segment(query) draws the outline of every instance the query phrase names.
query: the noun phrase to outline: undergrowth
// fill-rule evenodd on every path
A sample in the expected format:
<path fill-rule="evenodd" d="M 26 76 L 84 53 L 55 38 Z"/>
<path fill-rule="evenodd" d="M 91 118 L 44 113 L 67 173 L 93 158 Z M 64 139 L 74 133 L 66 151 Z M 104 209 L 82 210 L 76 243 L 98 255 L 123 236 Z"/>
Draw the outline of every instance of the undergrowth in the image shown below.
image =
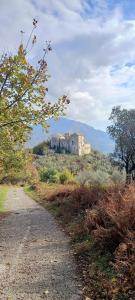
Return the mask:
<path fill-rule="evenodd" d="M 0 213 L 5 211 L 4 206 L 4 204 L 8 190 L 8 186 L 4 185 L 0 185 Z"/>
<path fill-rule="evenodd" d="M 84 294 L 94 300 L 105 299 L 109 300 L 134 299 L 135 295 L 134 291 L 135 287 L 135 264 L 135 205 L 135 187 L 131 185 L 127 187 L 123 186 L 103 187 L 92 187 L 62 186 L 55 186 L 53 189 L 50 185 L 47 190 L 46 186 L 40 184 L 35 187 L 35 192 L 38 197 L 39 201 L 53 213 L 56 218 L 61 222 L 71 238 L 73 249 L 78 265 L 78 269 L 81 273 L 84 284 Z"/>

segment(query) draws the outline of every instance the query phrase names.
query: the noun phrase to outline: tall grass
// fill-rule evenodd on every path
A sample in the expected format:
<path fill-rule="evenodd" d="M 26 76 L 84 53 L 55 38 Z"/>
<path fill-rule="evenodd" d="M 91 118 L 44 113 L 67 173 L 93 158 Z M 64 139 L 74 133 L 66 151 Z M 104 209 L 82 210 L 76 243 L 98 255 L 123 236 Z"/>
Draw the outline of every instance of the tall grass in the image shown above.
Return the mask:
<path fill-rule="evenodd" d="M 0 185 L 0 212 L 3 212 L 4 210 L 4 204 L 8 190 L 8 187 L 3 185 Z"/>

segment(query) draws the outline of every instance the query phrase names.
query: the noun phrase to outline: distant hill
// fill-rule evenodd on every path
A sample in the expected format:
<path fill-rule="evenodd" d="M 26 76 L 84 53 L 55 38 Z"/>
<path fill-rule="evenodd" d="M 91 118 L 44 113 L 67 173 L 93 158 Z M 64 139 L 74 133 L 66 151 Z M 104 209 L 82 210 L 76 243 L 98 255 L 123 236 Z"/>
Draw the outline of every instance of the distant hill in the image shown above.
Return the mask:
<path fill-rule="evenodd" d="M 104 131 L 98 130 L 86 124 L 82 123 L 78 121 L 71 120 L 64 118 L 62 118 L 57 121 L 54 121 L 53 119 L 49 121 L 50 126 L 49 131 L 47 134 L 44 129 L 39 125 L 33 127 L 33 131 L 31 137 L 32 138 L 28 141 L 27 146 L 31 148 L 36 145 L 47 139 L 50 136 L 54 134 L 67 132 L 74 133 L 72 132 L 80 133 L 84 134 L 85 137 L 87 142 L 91 144 L 93 149 L 106 153 L 109 153 L 113 151 L 114 146 L 113 142 L 108 135 Z"/>

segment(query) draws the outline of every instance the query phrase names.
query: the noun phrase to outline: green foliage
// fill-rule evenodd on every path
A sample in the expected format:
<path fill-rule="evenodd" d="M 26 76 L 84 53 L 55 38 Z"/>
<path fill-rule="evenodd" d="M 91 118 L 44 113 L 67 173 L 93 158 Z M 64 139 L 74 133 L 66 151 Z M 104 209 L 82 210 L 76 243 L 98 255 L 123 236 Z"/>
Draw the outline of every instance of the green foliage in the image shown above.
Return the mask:
<path fill-rule="evenodd" d="M 85 184 L 94 186 L 99 185 L 105 185 L 109 184 L 110 180 L 110 177 L 108 173 L 106 172 L 104 172 L 100 170 L 95 170 L 97 171 L 82 172 L 77 176 L 77 180 L 81 185 L 85 185 Z"/>
<path fill-rule="evenodd" d="M 105 253 L 105 255 L 102 254 L 102 255 L 97 256 L 95 261 L 97 268 L 98 266 L 99 271 L 107 275 L 108 278 L 112 279 L 116 277 L 116 273 L 114 267 L 111 267 L 113 266 L 109 264 L 113 257 L 112 256 L 110 253 Z"/>
<path fill-rule="evenodd" d="M 52 169 L 54 168 L 50 169 L 44 168 L 40 171 L 40 177 L 41 181 L 51 183 L 55 183 L 59 182 L 59 174 L 56 169 Z"/>
<path fill-rule="evenodd" d="M 83 186 L 88 184 L 89 181 L 91 176 L 91 172 L 89 171 L 82 171 L 77 175 L 76 179 L 79 184 Z"/>
<path fill-rule="evenodd" d="M 108 173 L 106 172 L 100 171 L 102 170 L 98 170 L 94 172 L 91 172 L 90 181 L 89 179 L 89 184 L 96 185 L 105 185 L 109 184 L 110 180 L 110 177 Z"/>
<path fill-rule="evenodd" d="M 1 172 L 0 177 L 0 182 L 7 182 L 11 181 L 12 183 L 16 182 L 17 177 L 18 179 L 18 181 L 21 176 L 23 177 L 24 165 L 25 165 L 24 161 L 26 160 L 26 156 L 27 156 L 25 151 L 20 149 L 15 149 L 14 152 L 12 148 L 10 149 L 7 150 L 9 151 L 3 152 L 3 156 L 1 156 L 0 161 L 0 168 Z M 0 152 L 1 154 L 1 150 Z"/>
<path fill-rule="evenodd" d="M 47 118 L 52 117 L 58 117 L 62 113 L 66 103 L 68 102 L 66 96 L 61 97 L 55 104 L 52 104 L 46 100 L 47 89 L 44 84 L 48 80 L 47 65 L 44 59 L 45 53 L 40 61 L 39 60 L 39 65 L 36 69 L 28 62 L 27 57 L 27 53 L 26 48 L 22 45 L 20 45 L 17 54 L 13 56 L 6 56 L 2 57 L 2 61 L 0 67 L 0 104 L 0 126 L 2 133 L 7 132 L 11 136 L 13 140 L 21 143 L 25 141 L 28 133 L 32 125 L 40 123 L 45 127 Z M 49 46 L 47 45 L 45 52 L 49 51 Z"/>
<path fill-rule="evenodd" d="M 106 171 L 101 170 L 103 169 L 97 169 L 95 172 L 94 170 L 88 171 L 83 171 L 78 174 L 76 178 L 80 185 L 97 185 L 101 186 L 114 184 L 124 184 L 126 180 L 126 176 L 125 172 L 121 171 L 120 171 L 116 168 L 113 169 L 112 174 L 108 174 L 111 172 L 108 173 L 106 169 Z"/>
<path fill-rule="evenodd" d="M 131 109 L 129 110 L 125 109 L 121 109 L 120 106 L 119 106 L 112 108 L 112 112 L 109 120 L 110 120 L 112 124 L 108 127 L 108 131 L 111 137 L 114 139 L 115 143 L 115 149 L 114 156 L 117 160 L 118 162 L 118 159 L 123 167 L 124 165 L 127 174 L 131 174 L 134 169 L 135 171 L 135 118 L 135 109 Z"/>
<path fill-rule="evenodd" d="M 33 154 L 39 155 L 43 155 L 48 153 L 49 151 L 49 141 L 44 141 L 46 142 L 43 142 L 39 144 L 33 148 Z"/>
<path fill-rule="evenodd" d="M 40 172 L 40 179 L 42 182 L 53 183 L 59 183 L 64 184 L 69 182 L 73 182 L 74 181 L 74 177 L 72 173 L 67 169 L 66 169 L 61 172 L 60 173 L 57 169 L 53 168 L 41 168 L 39 172 Z"/>
<path fill-rule="evenodd" d="M 95 151 L 95 152 L 92 153 L 88 155 L 80 157 L 76 155 L 67 154 L 63 154 L 53 153 L 54 154 L 49 153 L 44 155 L 45 156 L 40 156 L 36 158 L 36 165 L 39 169 L 45 166 L 47 168 L 52 168 L 54 167 L 59 172 L 63 171 L 66 169 L 70 170 L 70 171 L 73 175 L 77 175 L 80 171 L 87 171 L 91 170 L 95 171 L 101 169 L 99 170 L 104 171 L 111 175 L 114 169 L 114 167 L 109 157 L 101 153 Z"/>
<path fill-rule="evenodd" d="M 126 173 L 123 171 L 119 171 L 116 167 L 116 170 L 115 168 L 111 176 L 111 181 L 115 184 L 122 184 L 126 182 Z"/>
<path fill-rule="evenodd" d="M 3 165 L 1 169 L 0 179 L 0 183 L 4 183 L 21 184 L 26 184 L 26 182 L 30 184 L 36 184 L 39 180 L 39 175 L 37 170 L 33 163 L 33 159 L 32 154 L 25 150 L 17 150 L 13 152 L 12 150 L 10 151 L 8 151 L 5 155 L 5 159 Z"/>
<path fill-rule="evenodd" d="M 73 182 L 74 181 L 74 177 L 72 173 L 67 169 L 64 170 L 64 171 L 60 173 L 59 178 L 60 183 L 63 184 L 70 182 Z"/>
<path fill-rule="evenodd" d="M 45 85 L 49 78 L 47 68 L 47 64 L 45 58 L 46 55 L 51 49 L 50 43 L 46 43 L 46 47 L 43 50 L 43 54 L 36 67 L 36 62 L 33 67 L 30 63 L 28 54 L 33 47 L 36 41 L 36 37 L 33 33 L 37 26 L 37 22 L 34 18 L 33 23 L 33 28 L 27 43 L 26 45 L 21 44 L 14 55 L 8 55 L 6 54 L 2 55 L 0 63 L 0 142 L 0 169 L 4 174 L 4 169 L 8 169 L 7 159 L 9 162 L 9 170 L 12 163 L 12 170 L 18 169 L 18 154 L 21 158 L 23 145 L 31 133 L 32 125 L 41 124 L 47 129 L 47 119 L 53 117 L 57 118 L 59 115 L 63 114 L 65 108 L 69 101 L 65 95 L 59 98 L 57 102 L 55 103 L 48 102 L 46 96 L 48 89 Z"/>
<path fill-rule="evenodd" d="M 3 185 L 1 185 L 0 188 L 0 212 L 3 212 L 4 210 L 4 201 L 5 201 L 8 190 L 8 187 Z"/>
<path fill-rule="evenodd" d="M 105 185 L 115 183 L 113 184 L 125 183 L 125 174 L 123 171 L 119 171 L 117 166 L 113 165 L 111 158 L 103 154 L 98 152 L 92 152 L 94 153 L 81 157 L 69 154 L 47 153 L 43 156 L 39 156 L 35 158 L 35 165 L 39 171 L 45 168 L 45 169 L 49 170 L 55 169 L 59 175 L 59 181 L 62 183 L 71 181 L 75 181 L 75 177 L 79 184 L 84 185 Z"/>

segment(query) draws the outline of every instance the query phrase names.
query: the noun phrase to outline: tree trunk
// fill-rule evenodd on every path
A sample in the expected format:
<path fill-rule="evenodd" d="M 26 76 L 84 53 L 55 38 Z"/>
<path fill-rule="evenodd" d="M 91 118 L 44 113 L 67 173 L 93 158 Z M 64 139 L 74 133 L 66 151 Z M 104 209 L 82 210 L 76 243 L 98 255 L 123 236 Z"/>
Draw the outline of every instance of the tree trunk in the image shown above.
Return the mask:
<path fill-rule="evenodd" d="M 131 184 L 132 180 L 132 175 L 130 171 L 129 170 L 129 161 L 127 161 L 126 164 L 125 168 L 126 172 L 126 184 L 129 184 L 127 185 Z"/>
<path fill-rule="evenodd" d="M 133 174 L 129 173 L 127 174 L 126 175 L 126 184 L 128 185 L 132 183 L 132 175 Z"/>

